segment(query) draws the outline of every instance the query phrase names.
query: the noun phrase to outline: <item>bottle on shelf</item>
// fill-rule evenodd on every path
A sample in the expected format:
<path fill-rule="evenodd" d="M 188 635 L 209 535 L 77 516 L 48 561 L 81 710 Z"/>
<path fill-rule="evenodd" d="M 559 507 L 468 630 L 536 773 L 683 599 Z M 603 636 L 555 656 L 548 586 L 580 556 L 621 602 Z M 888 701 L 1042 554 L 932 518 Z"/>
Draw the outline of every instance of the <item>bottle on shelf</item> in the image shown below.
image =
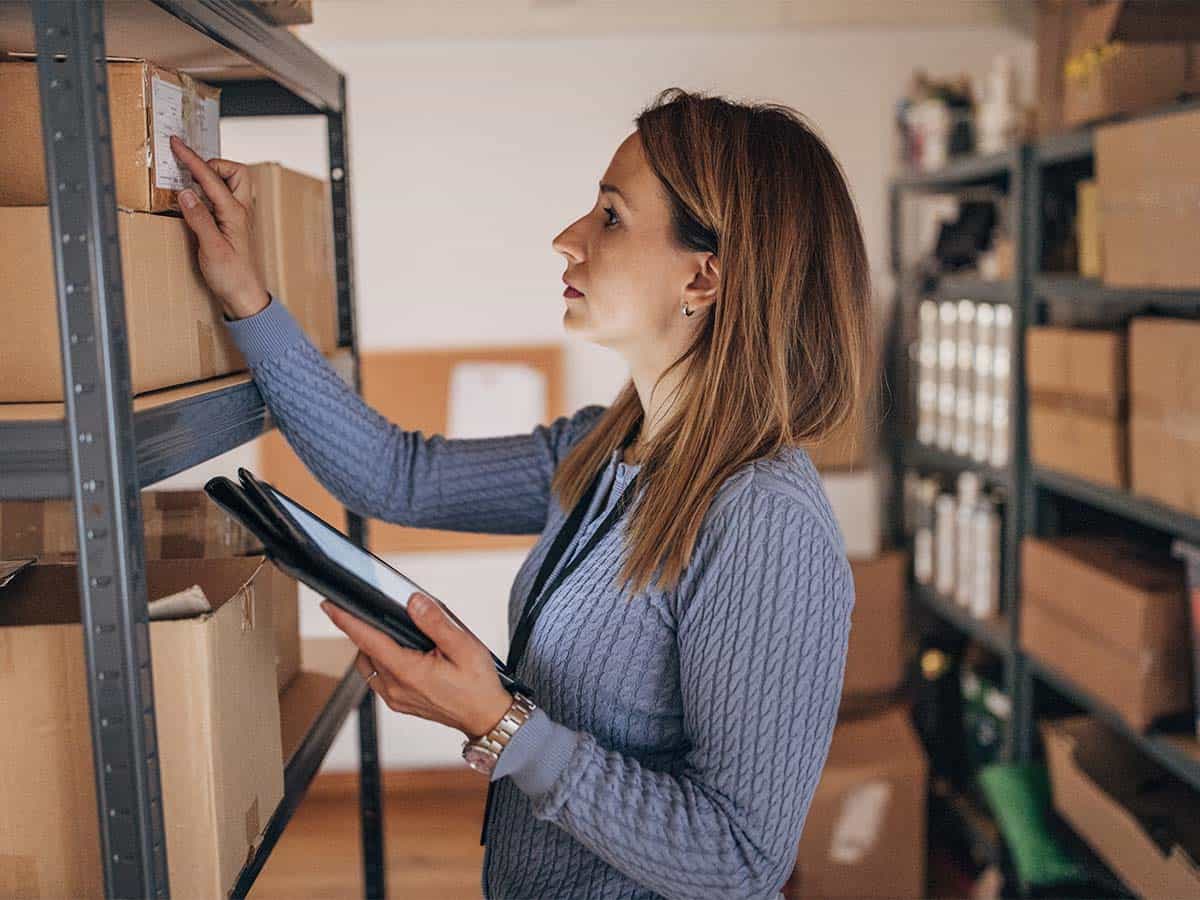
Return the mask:
<path fill-rule="evenodd" d="M 992 304 L 980 303 L 976 311 L 975 383 L 971 456 L 976 462 L 987 463 L 990 457 L 992 407 L 994 399 L 993 355 L 995 314 Z"/>
<path fill-rule="evenodd" d="M 935 504 L 935 560 L 935 590 L 939 595 L 953 599 L 956 573 L 956 521 L 957 501 L 952 493 L 941 493 L 937 498 Z"/>
<path fill-rule="evenodd" d="M 957 481 L 957 497 L 955 513 L 955 547 L 956 573 L 954 585 L 954 599 L 957 605 L 967 608 L 971 606 L 975 567 L 977 561 L 973 546 L 974 517 L 981 490 L 981 480 L 975 472 L 965 471 L 959 474 Z"/>
<path fill-rule="evenodd" d="M 999 614 L 1000 592 L 1001 526 L 1001 515 L 994 500 L 985 494 L 979 500 L 975 508 L 972 525 L 972 546 L 975 558 L 973 582 L 970 600 L 970 611 L 977 619 L 993 619 Z"/>
<path fill-rule="evenodd" d="M 975 381 L 975 332 L 976 304 L 970 300 L 964 299 L 957 302 L 957 339 L 955 400 L 956 404 L 953 450 L 957 455 L 966 456 L 970 454 L 972 442 Z"/>

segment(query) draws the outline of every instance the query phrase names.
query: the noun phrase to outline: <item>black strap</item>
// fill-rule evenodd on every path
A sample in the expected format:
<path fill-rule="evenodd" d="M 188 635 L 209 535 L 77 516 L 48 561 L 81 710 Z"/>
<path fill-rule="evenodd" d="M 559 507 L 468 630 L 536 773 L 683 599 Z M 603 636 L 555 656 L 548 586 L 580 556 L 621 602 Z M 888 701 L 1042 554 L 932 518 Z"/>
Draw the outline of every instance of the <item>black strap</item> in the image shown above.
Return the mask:
<path fill-rule="evenodd" d="M 621 517 L 632 501 L 638 477 L 635 473 L 620 498 L 586 543 L 563 568 L 549 585 L 543 586 L 578 531 L 604 474 L 601 468 L 557 534 L 539 570 L 527 599 L 513 636 L 506 662 L 507 669 L 515 678 L 516 669 L 523 657 L 537 619 L 556 589 L 582 562 L 603 537 Z M 486 844 L 488 821 L 493 802 L 495 782 L 490 782 L 485 806 L 480 844 Z"/>

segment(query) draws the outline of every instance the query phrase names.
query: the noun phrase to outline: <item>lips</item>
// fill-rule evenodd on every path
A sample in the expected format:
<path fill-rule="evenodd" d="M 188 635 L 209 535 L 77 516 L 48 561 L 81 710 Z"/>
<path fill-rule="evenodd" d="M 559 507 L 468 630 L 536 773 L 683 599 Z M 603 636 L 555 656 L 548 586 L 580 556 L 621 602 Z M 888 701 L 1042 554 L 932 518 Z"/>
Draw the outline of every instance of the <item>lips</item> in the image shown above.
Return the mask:
<path fill-rule="evenodd" d="M 573 286 L 564 274 L 562 280 L 566 286 L 563 296 L 569 298 L 575 298 L 584 296 L 584 293 Z"/>

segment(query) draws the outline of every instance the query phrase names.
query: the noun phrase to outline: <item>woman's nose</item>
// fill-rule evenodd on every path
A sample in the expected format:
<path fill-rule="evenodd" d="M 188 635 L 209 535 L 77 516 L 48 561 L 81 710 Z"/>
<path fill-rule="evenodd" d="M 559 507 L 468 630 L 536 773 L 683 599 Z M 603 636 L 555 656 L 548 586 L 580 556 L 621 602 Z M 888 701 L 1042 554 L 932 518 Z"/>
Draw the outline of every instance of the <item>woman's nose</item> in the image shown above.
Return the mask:
<path fill-rule="evenodd" d="M 573 224 L 561 232 L 552 240 L 552 246 L 555 251 L 563 255 L 573 262 L 578 263 L 583 261 L 582 243 L 574 231 Z"/>

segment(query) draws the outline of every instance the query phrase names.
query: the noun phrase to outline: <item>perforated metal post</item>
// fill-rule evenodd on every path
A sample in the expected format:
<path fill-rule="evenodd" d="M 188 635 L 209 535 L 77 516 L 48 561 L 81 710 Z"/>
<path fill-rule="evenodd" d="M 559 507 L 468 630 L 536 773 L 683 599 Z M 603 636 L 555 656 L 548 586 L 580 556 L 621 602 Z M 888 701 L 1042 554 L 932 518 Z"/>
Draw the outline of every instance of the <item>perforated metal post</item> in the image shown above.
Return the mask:
<path fill-rule="evenodd" d="M 105 891 L 109 897 L 167 897 L 167 868 L 152 683 L 140 505 L 138 494 L 128 354 L 112 160 L 103 23 L 104 2 L 33 1 L 49 210 L 62 350 L 67 440 L 78 537 L 80 593 Z"/>
<path fill-rule="evenodd" d="M 331 194 L 338 318 L 339 345 L 354 349 L 354 388 L 361 392 L 361 382 L 354 300 L 348 137 L 347 133 L 348 111 L 344 76 L 340 85 L 340 111 L 326 113 Z M 360 758 L 360 801 L 364 896 L 370 900 L 386 897 L 386 872 L 384 859 L 382 791 L 374 692 L 368 691 L 359 705 L 358 714 Z M 348 511 L 347 526 L 350 537 L 361 546 L 366 545 L 366 524 L 360 515 Z"/>

